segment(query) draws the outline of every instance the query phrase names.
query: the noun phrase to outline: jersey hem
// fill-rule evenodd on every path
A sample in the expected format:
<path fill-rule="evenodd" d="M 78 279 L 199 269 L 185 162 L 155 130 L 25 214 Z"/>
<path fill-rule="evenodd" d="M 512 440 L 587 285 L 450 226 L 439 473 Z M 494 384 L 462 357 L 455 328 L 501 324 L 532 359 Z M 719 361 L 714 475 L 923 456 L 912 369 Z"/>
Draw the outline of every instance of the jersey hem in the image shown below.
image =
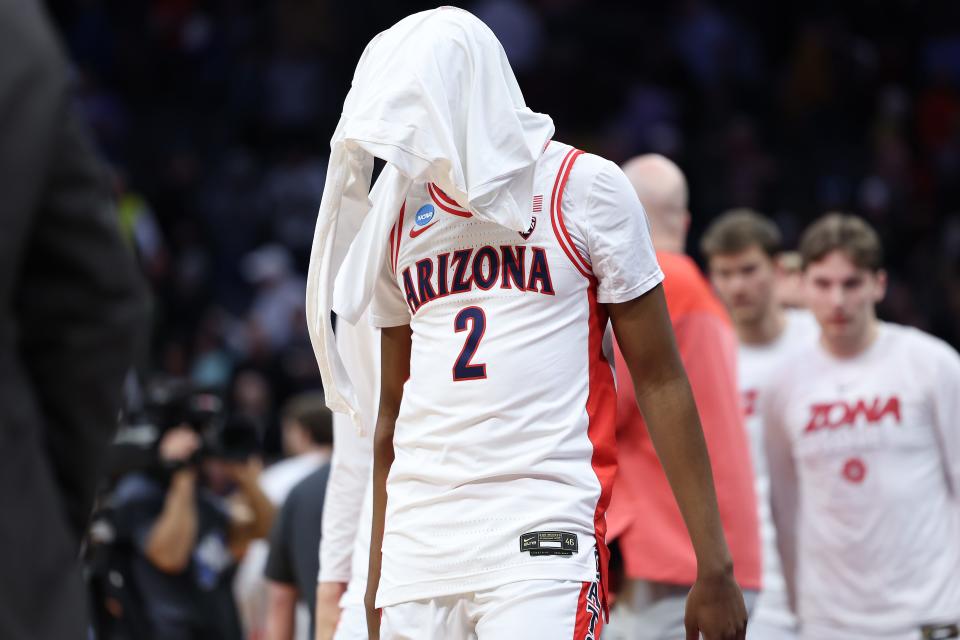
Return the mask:
<path fill-rule="evenodd" d="M 387 588 L 380 587 L 376 599 L 376 607 L 381 608 L 407 602 L 447 596 L 494 588 L 510 583 L 528 580 L 566 580 L 580 582 L 593 582 L 597 580 L 596 567 L 564 566 L 555 565 L 526 565 L 497 570 L 483 574 L 458 577 Z"/>

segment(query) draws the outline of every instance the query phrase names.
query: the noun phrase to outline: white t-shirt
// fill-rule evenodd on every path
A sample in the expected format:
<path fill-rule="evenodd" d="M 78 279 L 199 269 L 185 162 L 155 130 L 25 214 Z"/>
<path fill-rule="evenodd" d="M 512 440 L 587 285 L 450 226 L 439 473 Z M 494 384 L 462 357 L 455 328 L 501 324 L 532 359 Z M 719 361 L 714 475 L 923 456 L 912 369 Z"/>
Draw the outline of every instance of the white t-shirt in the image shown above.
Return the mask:
<path fill-rule="evenodd" d="M 857 357 L 839 359 L 830 355 L 819 343 L 798 352 L 772 385 L 763 404 L 774 511 L 778 524 L 797 518 L 796 564 L 798 609 L 802 637 L 812 640 L 916 640 L 923 624 L 958 622 L 960 613 L 960 357 L 946 343 L 915 329 L 881 322 L 875 342 Z"/>
<path fill-rule="evenodd" d="M 245 629 L 252 634 L 262 632 L 266 624 L 267 597 L 266 582 L 264 574 L 269 548 L 268 542 L 262 538 L 251 541 L 243 558 L 238 567 L 234 582 L 234 593 Z M 281 460 L 267 467 L 261 474 L 259 480 L 260 487 L 275 507 L 280 507 L 293 487 L 329 460 L 327 454 L 319 452 L 308 452 Z M 305 637 L 307 626 L 299 625 L 302 632 L 298 637 Z"/>
<path fill-rule="evenodd" d="M 417 185 L 408 196 L 370 313 L 375 326 L 412 326 L 411 374 L 404 391 L 394 439 L 395 457 L 387 483 L 388 497 L 378 606 L 479 590 L 525 579 L 596 580 L 598 552 L 605 559 L 605 511 L 615 472 L 615 392 L 612 372 L 600 346 L 608 317 L 602 303 L 627 302 L 645 293 L 662 281 L 642 207 L 622 171 L 613 163 L 552 141 L 538 160 L 531 206 L 537 221 L 528 235 L 473 218 L 430 185 Z M 547 532 L 565 532 L 556 540 Z"/>
<path fill-rule="evenodd" d="M 818 324 L 809 312 L 800 310 L 785 310 L 786 324 L 781 334 L 771 343 L 764 345 L 740 344 L 738 354 L 738 374 L 740 390 L 742 395 L 756 478 L 756 487 L 761 531 L 763 570 L 762 591 L 751 613 L 751 619 L 788 628 L 795 626 L 795 619 L 789 607 L 769 500 L 769 478 L 764 447 L 764 426 L 759 407 L 768 386 L 779 371 L 790 364 L 790 352 L 802 346 L 814 343 L 819 332 Z"/>

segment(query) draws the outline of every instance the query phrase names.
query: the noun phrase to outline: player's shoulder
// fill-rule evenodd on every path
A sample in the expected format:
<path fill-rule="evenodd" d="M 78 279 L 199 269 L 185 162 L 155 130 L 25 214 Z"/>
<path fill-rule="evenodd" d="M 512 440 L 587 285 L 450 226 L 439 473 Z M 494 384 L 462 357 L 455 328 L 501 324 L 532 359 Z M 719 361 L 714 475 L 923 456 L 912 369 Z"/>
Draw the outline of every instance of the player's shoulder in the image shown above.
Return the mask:
<path fill-rule="evenodd" d="M 642 206 L 632 186 L 620 167 L 610 160 L 594 154 L 585 152 L 578 155 L 568 171 L 565 163 L 560 164 L 557 176 L 558 184 L 563 184 L 563 209 L 565 217 L 590 219 L 599 221 L 599 216 L 611 223 L 629 215 L 645 216 Z"/>
<path fill-rule="evenodd" d="M 586 151 L 577 156 L 570 173 L 569 181 L 577 182 L 592 188 L 601 188 L 614 189 L 626 187 L 632 192 L 629 182 L 623 172 L 617 164 L 601 156 Z"/>
<path fill-rule="evenodd" d="M 607 181 L 621 178 L 626 181 L 622 171 L 614 162 L 595 154 L 583 151 L 569 144 L 559 141 L 551 141 L 545 150 L 540 162 L 547 162 L 559 179 L 566 174 L 566 187 L 575 189 L 584 185 L 589 188 L 598 179 Z"/>
<path fill-rule="evenodd" d="M 960 356 L 950 344 L 940 338 L 914 327 L 887 322 L 882 322 L 880 328 L 892 348 L 895 348 L 899 352 L 924 360 L 931 358 L 939 360 L 960 360 Z"/>

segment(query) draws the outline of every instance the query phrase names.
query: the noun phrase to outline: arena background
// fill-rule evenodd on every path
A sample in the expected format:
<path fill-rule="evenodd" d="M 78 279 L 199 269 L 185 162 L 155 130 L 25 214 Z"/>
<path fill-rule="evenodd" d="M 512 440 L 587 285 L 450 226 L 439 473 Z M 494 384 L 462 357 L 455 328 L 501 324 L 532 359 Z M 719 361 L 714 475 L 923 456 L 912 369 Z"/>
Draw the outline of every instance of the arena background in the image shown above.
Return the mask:
<path fill-rule="evenodd" d="M 960 2 L 866 1 L 783 3 L 757 0 L 649 2 L 532 1 L 488 0 L 464 5 L 492 26 L 510 56 L 529 106 L 553 116 L 559 139 L 619 162 L 641 152 L 660 152 L 676 160 L 689 176 L 693 217 L 692 254 L 705 223 L 729 207 L 751 206 L 777 219 L 791 247 L 805 224 L 825 211 L 841 209 L 864 215 L 882 232 L 892 281 L 881 317 L 921 327 L 960 347 L 960 44 Z M 291 393 L 320 384 L 302 317 L 304 275 L 324 179 L 328 144 L 357 59 L 369 38 L 410 12 L 434 6 L 425 2 L 196 0 L 81 0 L 49 4 L 75 66 L 78 106 L 95 133 L 98 147 L 115 172 L 120 215 L 155 292 L 151 345 L 140 358 L 142 370 L 183 376 L 228 390 L 230 405 L 267 423 L 266 454 L 280 450 L 275 408 Z"/>

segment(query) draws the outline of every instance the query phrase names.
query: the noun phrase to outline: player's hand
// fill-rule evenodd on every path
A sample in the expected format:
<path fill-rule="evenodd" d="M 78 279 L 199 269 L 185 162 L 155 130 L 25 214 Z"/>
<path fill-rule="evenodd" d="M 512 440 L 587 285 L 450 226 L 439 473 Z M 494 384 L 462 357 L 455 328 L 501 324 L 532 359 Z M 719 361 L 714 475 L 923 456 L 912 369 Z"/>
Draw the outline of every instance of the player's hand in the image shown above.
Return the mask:
<path fill-rule="evenodd" d="M 707 640 L 744 640 L 747 623 L 747 613 L 742 594 L 732 575 L 732 570 L 711 576 L 698 578 L 687 598 L 685 617 L 686 636 L 687 640 L 698 640 L 700 634 Z"/>
<path fill-rule="evenodd" d="M 376 596 L 376 584 L 369 585 L 364 600 L 365 604 L 368 635 L 368 640 L 380 640 L 380 632 L 381 612 L 377 609 L 375 604 Z"/>
<path fill-rule="evenodd" d="M 318 584 L 316 599 L 315 624 L 315 633 L 314 640 L 332 640 L 340 619 L 341 611 L 339 602 L 346 585 L 339 582 L 322 582 Z"/>

